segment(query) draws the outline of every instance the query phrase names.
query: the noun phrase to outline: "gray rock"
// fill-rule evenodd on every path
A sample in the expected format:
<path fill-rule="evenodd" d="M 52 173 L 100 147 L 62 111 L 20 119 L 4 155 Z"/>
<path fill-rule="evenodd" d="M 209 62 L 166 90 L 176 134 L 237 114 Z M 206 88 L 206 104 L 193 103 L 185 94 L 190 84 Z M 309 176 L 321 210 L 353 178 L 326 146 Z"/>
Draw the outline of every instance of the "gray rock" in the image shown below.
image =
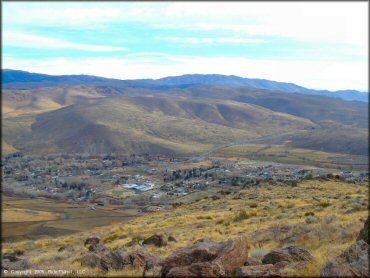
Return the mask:
<path fill-rule="evenodd" d="M 369 277 L 369 245 L 365 241 L 361 240 L 353 244 L 340 255 L 332 259 L 322 268 L 320 272 L 321 276 L 326 277 Z"/>

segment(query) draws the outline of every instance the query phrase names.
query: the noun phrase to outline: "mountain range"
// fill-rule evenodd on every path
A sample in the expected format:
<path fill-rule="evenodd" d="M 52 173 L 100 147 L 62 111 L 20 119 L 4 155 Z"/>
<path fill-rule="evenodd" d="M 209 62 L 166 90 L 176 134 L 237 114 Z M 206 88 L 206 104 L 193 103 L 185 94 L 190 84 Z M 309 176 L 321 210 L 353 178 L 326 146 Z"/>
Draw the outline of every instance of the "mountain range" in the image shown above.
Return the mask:
<path fill-rule="evenodd" d="M 306 92 L 293 93 L 297 85 L 264 80 L 247 79 L 238 77 L 217 75 L 189 75 L 152 80 L 119 80 L 83 75 L 54 76 L 9 70 L 3 70 L 2 109 L 2 149 L 5 154 L 20 151 L 26 153 L 45 153 L 66 152 L 142 154 L 193 155 L 221 145 L 259 138 L 269 138 L 269 144 L 285 144 L 293 148 L 301 148 L 353 155 L 368 155 L 368 104 L 363 101 L 352 101 Z M 289 138 L 280 134 L 292 134 Z M 255 85 L 246 86 L 248 82 Z"/>
<path fill-rule="evenodd" d="M 3 69 L 2 76 L 3 88 L 16 88 L 20 89 L 25 87 L 54 86 L 84 84 L 89 84 L 110 86 L 161 89 L 170 89 L 176 87 L 185 87 L 193 85 L 207 85 L 237 87 L 246 87 L 293 93 L 299 93 L 317 95 L 323 95 L 348 100 L 368 101 L 368 93 L 355 90 L 344 90 L 334 91 L 309 89 L 292 83 L 279 82 L 263 79 L 254 79 L 246 78 L 230 75 L 231 76 L 216 74 L 190 74 L 179 76 L 168 77 L 157 79 L 148 79 L 126 80 L 112 79 L 86 75 L 64 75 L 56 76 L 43 74 L 33 73 L 17 70 Z"/>

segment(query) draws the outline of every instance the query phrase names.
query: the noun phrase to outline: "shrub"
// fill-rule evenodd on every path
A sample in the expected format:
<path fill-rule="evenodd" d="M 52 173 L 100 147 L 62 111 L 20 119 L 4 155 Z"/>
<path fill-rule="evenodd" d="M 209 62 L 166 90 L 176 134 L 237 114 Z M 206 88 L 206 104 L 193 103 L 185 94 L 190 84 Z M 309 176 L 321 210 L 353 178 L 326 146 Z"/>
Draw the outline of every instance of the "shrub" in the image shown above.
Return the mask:
<path fill-rule="evenodd" d="M 234 218 L 234 221 L 237 222 L 248 219 L 249 217 L 245 210 L 239 210 L 237 214 Z"/>
<path fill-rule="evenodd" d="M 319 221 L 317 217 L 313 216 L 309 215 L 311 216 L 306 217 L 305 221 L 307 224 L 311 224 L 318 223 L 318 221 Z"/>
<path fill-rule="evenodd" d="M 329 202 L 321 202 L 317 205 L 323 208 L 325 208 L 331 205 Z"/>
<path fill-rule="evenodd" d="M 217 224 L 219 225 L 224 223 L 224 219 L 219 219 L 221 220 L 217 220 L 216 223 Z"/>

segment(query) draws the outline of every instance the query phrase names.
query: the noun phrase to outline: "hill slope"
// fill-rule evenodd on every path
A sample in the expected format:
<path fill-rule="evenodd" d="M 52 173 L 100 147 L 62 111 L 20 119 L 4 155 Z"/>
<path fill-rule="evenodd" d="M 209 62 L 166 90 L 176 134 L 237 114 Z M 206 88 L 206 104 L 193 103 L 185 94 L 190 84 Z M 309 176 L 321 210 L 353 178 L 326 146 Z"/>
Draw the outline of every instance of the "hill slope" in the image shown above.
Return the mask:
<path fill-rule="evenodd" d="M 109 98 L 91 100 L 35 116 L 30 132 L 26 132 L 20 136 L 5 136 L 6 142 L 19 150 L 30 152 L 83 152 L 100 153 L 104 152 L 145 153 L 157 154 L 161 153 L 174 154 L 185 154 L 192 153 L 209 148 L 214 145 L 271 134 L 300 129 L 311 128 L 315 126 L 311 121 L 290 115 L 278 113 L 258 106 L 229 101 L 191 100 L 175 97 L 113 97 Z M 11 123 L 16 121 L 20 117 L 8 118 L 5 127 L 5 133 L 10 134 Z"/>

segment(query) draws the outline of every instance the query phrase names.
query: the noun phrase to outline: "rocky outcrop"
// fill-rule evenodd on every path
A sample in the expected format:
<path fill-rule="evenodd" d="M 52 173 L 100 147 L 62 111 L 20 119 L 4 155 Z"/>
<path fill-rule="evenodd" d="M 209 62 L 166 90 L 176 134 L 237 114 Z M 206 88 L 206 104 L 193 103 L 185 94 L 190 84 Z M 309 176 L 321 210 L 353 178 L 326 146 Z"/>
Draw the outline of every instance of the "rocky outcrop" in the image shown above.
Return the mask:
<path fill-rule="evenodd" d="M 144 273 L 147 269 L 148 270 L 152 269 L 159 264 L 161 258 L 154 256 L 150 255 L 147 251 L 143 249 L 137 250 L 131 253 L 126 252 L 121 250 L 111 250 L 102 244 L 100 240 L 95 236 L 94 239 L 90 238 L 85 241 L 85 245 L 87 245 L 89 252 L 84 255 L 81 259 L 81 266 L 92 268 L 98 268 L 104 271 L 117 270 L 121 270 L 130 265 L 137 268 L 142 268 Z"/>
<path fill-rule="evenodd" d="M 238 277 L 281 277 L 281 275 L 278 268 L 271 264 L 267 264 L 263 265 L 257 265 L 245 266 L 241 268 L 240 268 L 235 272 L 235 276 Z"/>
<path fill-rule="evenodd" d="M 281 249 L 274 250 L 267 254 L 263 257 L 262 262 L 264 264 L 276 264 L 276 263 L 285 261 L 288 262 L 313 262 L 314 258 L 313 257 L 304 247 L 296 246 L 291 246 Z"/>
<path fill-rule="evenodd" d="M 362 240 L 366 242 L 368 244 L 370 244 L 369 241 L 369 219 L 370 217 L 368 217 L 364 224 L 364 226 L 360 232 L 358 236 L 357 241 Z"/>
<path fill-rule="evenodd" d="M 248 258 L 245 264 L 247 266 L 251 266 L 262 265 L 262 262 L 261 261 L 257 259 L 252 257 L 248 257 Z"/>
<path fill-rule="evenodd" d="M 96 245 L 100 243 L 101 243 L 101 237 L 99 236 L 92 236 L 88 238 L 87 238 L 84 243 L 85 247 L 87 245 Z"/>
<path fill-rule="evenodd" d="M 140 249 L 131 253 L 130 256 L 131 264 L 135 267 L 143 267 L 146 269 L 150 269 L 159 264 L 161 260 L 160 259 L 159 257 L 151 255 L 144 249 Z"/>
<path fill-rule="evenodd" d="M 226 273 L 224 268 L 218 264 L 216 263 L 208 262 L 204 262 L 202 263 L 194 263 L 188 266 L 182 267 L 175 267 L 170 270 L 167 274 L 166 277 L 221 277 L 226 276 Z"/>
<path fill-rule="evenodd" d="M 234 240 L 229 240 L 225 242 L 215 242 L 208 239 L 199 240 L 192 246 L 181 249 L 176 252 L 162 261 L 162 275 L 167 277 L 182 276 L 210 277 L 215 276 L 230 276 L 235 269 L 244 265 L 248 257 L 247 248 L 247 244 L 245 240 L 239 238 Z"/>
<path fill-rule="evenodd" d="M 361 240 L 353 244 L 340 255 L 336 257 L 331 260 L 322 268 L 320 272 L 321 276 L 326 277 L 369 277 L 369 245 L 365 241 Z"/>
<path fill-rule="evenodd" d="M 101 259 L 100 264 L 102 269 L 106 271 L 111 270 L 109 269 L 117 270 L 121 270 L 126 266 L 131 264 L 131 261 L 130 254 L 126 252 L 118 250 L 114 250 L 116 251 L 111 251 L 107 252 L 101 256 Z"/>
<path fill-rule="evenodd" d="M 144 245 L 154 245 L 158 247 L 166 246 L 167 244 L 167 240 L 165 235 L 160 234 L 156 234 L 146 239 L 141 243 Z"/>
<path fill-rule="evenodd" d="M 2 259 L 1 264 L 2 271 L 3 270 L 25 270 L 30 268 L 30 264 L 28 260 L 20 258 L 14 254 L 5 254 Z"/>
<path fill-rule="evenodd" d="M 289 276 L 296 271 L 307 266 L 311 263 L 314 263 L 314 258 L 305 248 L 297 246 L 290 246 L 288 247 L 274 250 L 270 252 L 263 257 L 262 262 L 258 260 L 249 257 L 245 265 L 245 266 L 236 269 L 235 274 L 238 277 L 284 277 Z"/>

